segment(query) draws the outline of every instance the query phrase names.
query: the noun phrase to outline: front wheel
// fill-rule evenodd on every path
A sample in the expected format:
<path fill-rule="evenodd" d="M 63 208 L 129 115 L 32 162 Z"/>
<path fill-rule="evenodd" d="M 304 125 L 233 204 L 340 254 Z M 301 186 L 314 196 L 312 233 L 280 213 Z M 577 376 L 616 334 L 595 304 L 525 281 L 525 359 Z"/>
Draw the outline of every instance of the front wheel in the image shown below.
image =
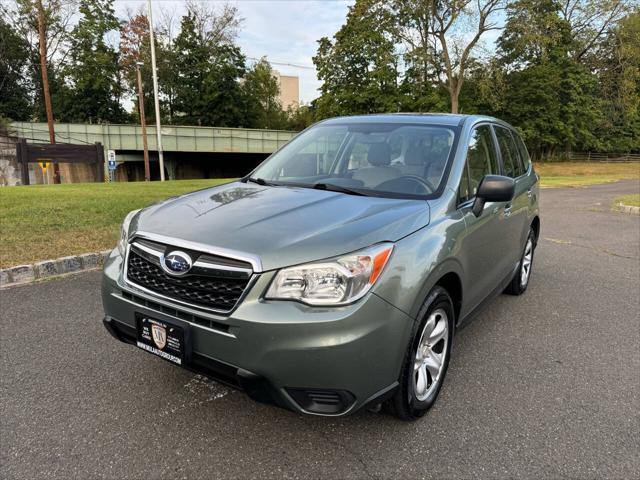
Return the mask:
<path fill-rule="evenodd" d="M 391 410 L 398 417 L 404 420 L 414 420 L 424 415 L 435 402 L 445 377 L 450 357 L 455 320 L 452 300 L 447 291 L 440 287 L 435 287 L 428 296 L 418 316 L 420 320 L 404 362 L 400 377 L 400 386 L 394 397 L 390 401 Z"/>
<path fill-rule="evenodd" d="M 518 269 L 512 280 L 505 290 L 505 293 L 513 295 L 520 295 L 526 291 L 531 277 L 535 247 L 535 234 L 532 228 L 530 229 L 522 256 L 519 265 Z"/>

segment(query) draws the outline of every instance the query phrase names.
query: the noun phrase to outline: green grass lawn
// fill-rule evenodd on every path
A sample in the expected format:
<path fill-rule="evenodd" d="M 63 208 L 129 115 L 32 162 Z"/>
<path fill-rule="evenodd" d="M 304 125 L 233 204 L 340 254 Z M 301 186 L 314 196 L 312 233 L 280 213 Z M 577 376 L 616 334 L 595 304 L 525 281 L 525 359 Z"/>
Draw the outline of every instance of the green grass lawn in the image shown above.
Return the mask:
<path fill-rule="evenodd" d="M 613 182 L 624 179 L 640 179 L 640 162 L 621 163 L 613 162 L 555 162 L 551 163 L 535 163 L 536 172 L 541 176 L 541 186 L 549 188 L 554 187 L 576 187 Z"/>
<path fill-rule="evenodd" d="M 632 195 L 627 195 L 619 197 L 617 197 L 614 201 L 614 205 L 617 205 L 616 206 L 621 203 L 624 205 L 629 206 L 633 206 L 640 207 L 640 194 L 630 194 Z"/>
<path fill-rule="evenodd" d="M 134 209 L 143 207 L 165 198 L 230 181 L 226 179 L 210 179 L 206 180 L 190 180 L 146 183 L 142 182 L 131 183 L 40 185 L 0 188 L 0 268 L 69 255 L 104 250 L 115 246 L 119 233 L 119 226 L 126 214 Z"/>

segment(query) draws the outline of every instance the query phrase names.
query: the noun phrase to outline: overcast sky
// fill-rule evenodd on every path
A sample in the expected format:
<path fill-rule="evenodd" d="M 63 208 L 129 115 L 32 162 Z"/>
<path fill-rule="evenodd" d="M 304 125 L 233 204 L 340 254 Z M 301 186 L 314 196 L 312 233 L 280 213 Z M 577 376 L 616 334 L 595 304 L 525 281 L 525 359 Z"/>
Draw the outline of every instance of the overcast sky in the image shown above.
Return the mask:
<path fill-rule="evenodd" d="M 295 75 L 300 77 L 300 100 L 306 104 L 318 96 L 317 89 L 320 85 L 313 67 L 312 59 L 317 49 L 317 40 L 324 36 L 332 37 L 345 21 L 348 7 L 355 2 L 351 0 L 231 0 L 227 2 L 237 7 L 244 22 L 239 35 L 238 43 L 246 57 L 260 58 L 265 55 L 272 64 L 273 68 L 286 75 Z M 174 9 L 181 14 L 184 9 L 184 2 L 177 0 L 152 0 L 155 19 L 159 14 L 155 10 L 164 9 Z M 116 0 L 116 11 L 121 17 L 125 17 L 127 9 L 136 10 L 141 7 L 146 7 L 146 0 Z M 216 0 L 207 0 L 220 4 L 225 2 Z M 280 63 L 298 65 L 298 67 L 286 65 Z"/>

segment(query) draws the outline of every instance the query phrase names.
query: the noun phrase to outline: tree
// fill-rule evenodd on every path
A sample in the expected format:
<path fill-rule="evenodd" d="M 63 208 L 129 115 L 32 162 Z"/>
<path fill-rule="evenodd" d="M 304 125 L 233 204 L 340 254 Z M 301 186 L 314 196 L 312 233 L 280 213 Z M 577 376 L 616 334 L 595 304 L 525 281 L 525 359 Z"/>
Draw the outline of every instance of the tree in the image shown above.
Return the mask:
<path fill-rule="evenodd" d="M 67 64 L 70 47 L 70 35 L 72 22 L 77 13 L 77 0 L 49 0 L 43 1 L 45 20 L 45 40 L 47 55 L 47 66 L 54 118 L 66 111 L 67 106 L 70 102 L 68 97 L 69 91 L 65 84 L 63 76 L 63 70 Z M 14 0 L 13 4 L 8 2 L 0 4 L 0 15 L 4 18 L 8 19 L 8 23 L 15 34 L 20 37 L 29 50 L 28 63 L 28 70 L 23 78 L 23 82 L 29 89 L 29 94 L 32 99 L 30 117 L 38 119 L 42 121 L 46 120 L 44 105 L 39 51 L 37 11 L 34 0 Z"/>
<path fill-rule="evenodd" d="M 249 114 L 253 118 L 252 125 L 255 128 L 282 129 L 286 126 L 287 117 L 282 108 L 279 98 L 280 90 L 278 82 L 274 75 L 270 63 L 264 58 L 254 64 L 247 72 L 244 77 L 243 89 L 246 93 L 249 107 Z"/>
<path fill-rule="evenodd" d="M 123 78 L 127 85 L 129 92 L 134 92 L 137 98 L 137 67 L 141 69 L 142 84 L 148 88 L 143 88 L 145 115 L 149 122 L 155 122 L 155 112 L 153 100 L 151 59 L 150 46 L 149 23 L 146 15 L 139 13 L 129 17 L 127 22 L 122 25 L 120 31 L 120 64 Z M 164 58 L 162 48 L 155 49 L 160 64 Z M 134 109 L 136 122 L 139 115 L 138 108 L 138 102 L 134 102 Z"/>
<path fill-rule="evenodd" d="M 399 33 L 415 63 L 423 68 L 425 83 L 428 78 L 435 77 L 439 83 L 449 94 L 452 113 L 459 113 L 459 98 L 465 79 L 466 70 L 472 59 L 472 52 L 486 32 L 500 28 L 495 19 L 496 13 L 504 8 L 504 0 L 407 0 L 399 0 L 393 3 Z"/>
<path fill-rule="evenodd" d="M 603 103 L 603 112 L 602 121 L 596 130 L 596 134 L 605 141 L 604 149 L 611 151 L 631 151 L 640 152 L 640 9 L 636 9 L 620 20 L 609 32 L 595 54 L 603 60 L 599 72 L 599 95 Z"/>
<path fill-rule="evenodd" d="M 560 16 L 570 27 L 573 47 L 572 52 L 573 58 L 578 62 L 583 62 L 586 56 L 596 48 L 599 41 L 606 36 L 610 28 L 620 20 L 629 9 L 630 0 L 559 0 Z"/>
<path fill-rule="evenodd" d="M 319 48 L 313 61 L 317 68 L 318 78 L 324 82 L 320 88 L 321 96 L 317 101 L 318 114 L 321 118 L 329 116 L 397 111 L 399 106 L 398 71 L 399 54 L 396 50 L 396 39 L 393 34 L 392 19 L 383 2 L 376 0 L 358 0 L 349 9 L 346 22 L 335 35 L 333 40 L 324 37 L 319 40 Z"/>
<path fill-rule="evenodd" d="M 559 3 L 554 0 L 518 0 L 509 5 L 504 31 L 498 41 L 499 52 L 506 71 L 506 85 L 504 109 L 499 115 L 520 127 L 534 156 L 556 155 L 561 152 L 568 152 L 575 148 L 582 149 L 598 148 L 598 140 L 594 135 L 593 126 L 600 122 L 601 112 L 597 89 L 597 77 L 571 55 L 575 45 L 569 22 L 561 17 Z"/>
<path fill-rule="evenodd" d="M 72 31 L 70 59 L 69 64 L 65 69 L 65 75 L 72 91 L 72 101 L 63 115 L 66 120 L 80 122 L 121 122 L 127 118 L 121 103 L 123 93 L 122 82 L 122 73 L 119 67 L 119 59 L 118 50 L 106 41 L 106 35 L 120 30 L 120 23 L 113 10 L 113 0 L 80 0 L 79 9 L 81 17 Z"/>
<path fill-rule="evenodd" d="M 316 109 L 313 103 L 310 105 L 301 105 L 295 108 L 289 108 L 287 112 L 287 123 L 285 128 L 288 130 L 301 131 L 313 124 L 316 117 Z"/>
<path fill-rule="evenodd" d="M 28 75 L 29 67 L 29 45 L 25 40 L 15 33 L 13 29 L 4 19 L 0 17 L 0 116 L 16 120 L 27 120 L 32 116 L 30 92 L 31 88 Z"/>
<path fill-rule="evenodd" d="M 227 126 L 247 126 L 247 96 L 238 81 L 245 74 L 245 59 L 238 47 L 221 36 L 219 30 L 211 27 L 217 23 L 210 19 L 205 22 L 202 18 L 202 12 L 189 6 L 186 15 L 182 17 L 180 31 L 173 45 L 175 60 L 174 70 L 176 75 L 174 104 L 176 112 L 176 121 L 183 124 Z"/>

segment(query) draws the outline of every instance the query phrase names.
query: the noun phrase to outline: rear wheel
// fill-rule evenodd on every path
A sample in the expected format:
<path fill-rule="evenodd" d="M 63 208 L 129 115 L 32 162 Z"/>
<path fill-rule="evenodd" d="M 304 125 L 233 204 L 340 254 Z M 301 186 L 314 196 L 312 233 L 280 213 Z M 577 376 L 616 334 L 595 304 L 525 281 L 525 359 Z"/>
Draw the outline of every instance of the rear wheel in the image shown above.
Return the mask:
<path fill-rule="evenodd" d="M 424 415 L 435 402 L 445 377 L 449 361 L 455 320 L 452 300 L 447 291 L 441 287 L 435 287 L 429 295 L 422 308 L 418 317 L 420 320 L 405 358 L 400 378 L 400 386 L 394 397 L 390 401 L 391 410 L 395 415 L 404 420 L 414 420 Z"/>
<path fill-rule="evenodd" d="M 530 229 L 523 253 L 519 265 L 518 269 L 511 282 L 507 287 L 504 292 L 513 295 L 519 295 L 525 292 L 529 283 L 532 271 L 533 262 L 535 247 L 535 234 L 532 228 Z"/>

